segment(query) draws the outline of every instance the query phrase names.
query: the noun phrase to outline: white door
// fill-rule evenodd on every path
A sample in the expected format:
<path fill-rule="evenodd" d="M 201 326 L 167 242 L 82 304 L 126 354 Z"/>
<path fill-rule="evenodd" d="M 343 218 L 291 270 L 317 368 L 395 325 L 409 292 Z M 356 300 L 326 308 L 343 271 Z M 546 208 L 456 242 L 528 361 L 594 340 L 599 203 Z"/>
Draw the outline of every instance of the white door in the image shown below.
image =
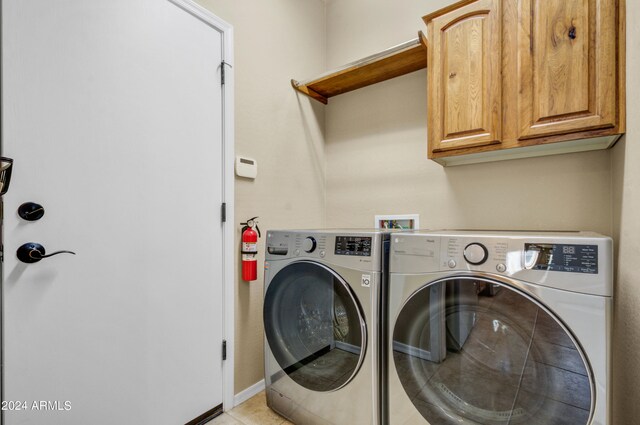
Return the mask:
<path fill-rule="evenodd" d="M 178 424 L 187 422 L 222 403 L 222 239 L 221 204 L 223 200 L 222 143 L 221 32 L 167 0 L 2 0 L 3 154 L 15 159 L 10 191 L 4 197 L 3 329 L 4 333 L 3 401 L 26 403 L 4 412 L 4 424 L 84 425 L 89 424 Z M 16 249 L 26 242 L 41 243 L 49 254 L 59 250 L 75 251 L 76 255 L 62 254 L 28 265 L 17 260 Z M 17 215 L 18 207 L 27 201 L 42 205 L 46 214 L 38 221 L 27 221 Z"/>

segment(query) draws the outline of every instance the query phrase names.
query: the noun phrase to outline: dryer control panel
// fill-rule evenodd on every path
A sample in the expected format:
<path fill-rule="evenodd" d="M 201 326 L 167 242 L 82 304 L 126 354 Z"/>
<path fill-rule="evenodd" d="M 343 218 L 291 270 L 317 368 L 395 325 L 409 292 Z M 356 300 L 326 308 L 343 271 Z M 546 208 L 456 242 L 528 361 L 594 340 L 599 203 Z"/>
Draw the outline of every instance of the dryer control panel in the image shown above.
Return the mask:
<path fill-rule="evenodd" d="M 443 270 L 450 269 L 456 269 L 460 267 L 492 272 L 494 271 L 503 272 L 507 270 L 509 248 L 509 244 L 507 240 L 484 238 L 480 238 L 458 237 L 453 236 L 449 237 L 444 237 L 441 252 L 441 267 Z"/>
<path fill-rule="evenodd" d="M 520 279 L 524 281 L 571 291 L 610 296 L 612 292 L 612 240 L 605 236 L 583 232 L 546 233 L 459 231 L 434 231 L 392 235 L 390 272 L 395 273 L 467 273 L 480 272 Z"/>
<path fill-rule="evenodd" d="M 442 264 L 443 268 L 455 268 L 461 260 L 472 266 L 480 266 L 486 263 L 489 267 L 478 267 L 478 270 L 504 272 L 510 269 L 516 269 L 513 258 L 509 258 L 509 254 L 519 260 L 523 269 L 544 271 L 598 274 L 598 246 L 589 244 L 544 243 L 538 242 L 522 242 L 516 245 L 509 247 L 509 240 L 501 240 L 497 238 L 479 238 L 470 240 L 466 238 L 451 237 L 445 238 L 446 244 L 446 252 L 442 252 L 444 260 Z"/>
<path fill-rule="evenodd" d="M 534 243 L 524 243 L 524 268 L 531 270 L 542 270 L 598 274 L 598 245 L 592 245 L 556 244 Z"/>

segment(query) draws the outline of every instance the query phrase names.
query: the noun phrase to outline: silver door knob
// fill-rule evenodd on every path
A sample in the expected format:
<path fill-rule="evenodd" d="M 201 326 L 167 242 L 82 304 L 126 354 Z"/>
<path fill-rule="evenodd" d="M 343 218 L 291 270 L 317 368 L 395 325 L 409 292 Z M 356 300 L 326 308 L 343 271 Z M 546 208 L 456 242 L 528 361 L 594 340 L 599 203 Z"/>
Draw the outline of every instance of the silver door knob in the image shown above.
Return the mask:
<path fill-rule="evenodd" d="M 64 250 L 58 251 L 45 255 L 46 253 L 45 248 L 41 244 L 30 242 L 22 245 L 18 248 L 16 253 L 19 260 L 24 263 L 34 263 L 38 262 L 43 259 L 59 254 L 66 253 L 76 255 L 75 252 Z"/>

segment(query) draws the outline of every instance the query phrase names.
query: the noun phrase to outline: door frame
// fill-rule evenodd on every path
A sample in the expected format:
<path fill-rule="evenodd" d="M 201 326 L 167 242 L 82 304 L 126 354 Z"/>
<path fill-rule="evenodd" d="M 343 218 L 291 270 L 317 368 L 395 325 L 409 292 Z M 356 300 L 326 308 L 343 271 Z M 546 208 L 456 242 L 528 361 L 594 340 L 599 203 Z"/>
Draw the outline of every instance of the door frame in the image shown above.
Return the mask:
<path fill-rule="evenodd" d="M 234 201 L 234 83 L 233 26 L 219 18 L 211 12 L 192 0 L 167 0 L 220 33 L 222 42 L 221 50 L 223 62 L 217 70 L 217 75 L 211 78 L 221 78 L 224 71 L 224 82 L 222 89 L 222 198 L 226 206 L 226 219 L 222 224 L 222 269 L 223 313 L 222 334 L 227 346 L 226 351 L 227 357 L 222 366 L 222 383 L 223 407 L 225 411 L 234 407 L 234 377 L 235 293 L 234 243 L 235 237 Z M 4 349 L 4 324 L 1 313 L 0 318 L 0 365 L 3 364 L 2 358 Z M 2 86 L 2 57 L 0 54 L 0 94 L 3 93 Z M 0 395 L 4 394 L 4 373 L 0 385 Z M 0 131 L 0 150 L 3 145 L 3 132 Z M 0 18 L 2 18 L 2 0 L 0 0 Z M 2 97 L 0 97 L 0 112 L 3 107 Z M 0 44 L 2 43 L 1 24 L 0 20 Z M 0 291 L 0 305 L 2 305 L 2 291 Z"/>
<path fill-rule="evenodd" d="M 234 347 L 235 325 L 235 274 L 234 261 L 235 257 L 234 181 L 234 85 L 233 26 L 215 15 L 210 11 L 191 0 L 168 0 L 219 32 L 222 40 L 222 58 L 223 62 L 218 70 L 218 79 L 224 74 L 224 83 L 222 87 L 222 143 L 223 201 L 226 205 L 226 220 L 222 224 L 223 229 L 222 233 L 223 243 L 222 257 L 223 277 L 223 337 L 226 342 L 226 359 L 223 363 L 222 375 L 223 379 L 223 408 L 226 412 L 234 407 Z"/>

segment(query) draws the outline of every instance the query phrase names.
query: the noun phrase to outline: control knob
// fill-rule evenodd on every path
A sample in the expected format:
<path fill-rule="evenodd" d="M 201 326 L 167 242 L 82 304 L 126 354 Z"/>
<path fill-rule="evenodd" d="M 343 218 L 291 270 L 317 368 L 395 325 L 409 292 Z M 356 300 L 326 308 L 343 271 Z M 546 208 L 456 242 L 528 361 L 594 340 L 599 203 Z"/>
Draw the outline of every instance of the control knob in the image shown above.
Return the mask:
<path fill-rule="evenodd" d="M 482 264 L 486 261 L 488 256 L 488 252 L 485 246 L 479 243 L 469 243 L 465 248 L 463 254 L 467 262 L 473 265 L 478 265 Z"/>
<path fill-rule="evenodd" d="M 305 252 L 309 253 L 313 252 L 316 248 L 316 242 L 315 238 L 311 237 L 308 237 L 303 240 L 302 244 L 302 248 Z"/>

